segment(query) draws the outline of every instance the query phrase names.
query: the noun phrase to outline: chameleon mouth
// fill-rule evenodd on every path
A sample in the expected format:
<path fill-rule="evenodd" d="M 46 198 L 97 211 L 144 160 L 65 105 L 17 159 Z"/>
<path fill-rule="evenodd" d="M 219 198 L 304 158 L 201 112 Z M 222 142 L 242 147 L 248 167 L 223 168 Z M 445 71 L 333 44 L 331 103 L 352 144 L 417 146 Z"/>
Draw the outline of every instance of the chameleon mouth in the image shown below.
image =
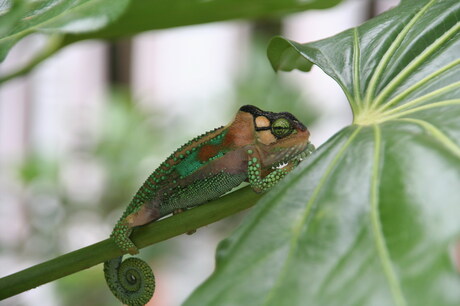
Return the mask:
<path fill-rule="evenodd" d="M 290 148 L 289 151 L 288 151 L 284 153 L 284 157 L 278 162 L 273 165 L 272 164 L 272 169 L 280 168 L 281 167 L 285 166 L 288 162 L 293 161 L 299 161 L 299 162 L 306 158 L 313 153 L 316 149 L 314 145 L 309 141 L 305 144 L 301 145 Z"/>

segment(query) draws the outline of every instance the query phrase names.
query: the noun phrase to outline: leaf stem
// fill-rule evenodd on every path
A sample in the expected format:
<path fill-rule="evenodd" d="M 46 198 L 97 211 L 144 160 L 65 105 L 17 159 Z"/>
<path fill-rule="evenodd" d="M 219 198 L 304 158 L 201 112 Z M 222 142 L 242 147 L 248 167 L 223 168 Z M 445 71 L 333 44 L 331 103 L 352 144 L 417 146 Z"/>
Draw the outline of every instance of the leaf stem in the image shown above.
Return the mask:
<path fill-rule="evenodd" d="M 34 58 L 28 63 L 24 66 L 15 71 L 4 76 L 0 77 L 0 84 L 6 82 L 10 80 L 28 73 L 38 65 L 56 52 L 63 46 L 62 41 L 63 43 L 63 36 L 65 36 L 61 34 L 57 34 L 59 35 L 54 35 L 50 37 L 44 49 Z"/>
<path fill-rule="evenodd" d="M 256 203 L 260 196 L 252 191 L 249 187 L 245 187 L 206 204 L 162 220 L 135 229 L 131 238 L 139 249 L 168 239 L 217 221 L 250 207 Z M 111 239 L 107 239 L 84 248 L 66 254 L 18 272 L 0 279 L 0 300 L 10 297 L 41 285 L 88 268 L 123 254 Z"/>

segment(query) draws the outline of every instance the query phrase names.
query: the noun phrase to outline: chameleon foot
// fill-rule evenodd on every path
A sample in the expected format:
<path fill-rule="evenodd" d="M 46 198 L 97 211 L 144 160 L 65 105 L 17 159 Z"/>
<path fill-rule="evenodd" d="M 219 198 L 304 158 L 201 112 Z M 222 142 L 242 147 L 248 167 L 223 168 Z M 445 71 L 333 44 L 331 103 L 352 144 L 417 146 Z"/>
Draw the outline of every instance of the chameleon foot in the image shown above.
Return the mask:
<path fill-rule="evenodd" d="M 179 208 L 181 209 L 177 209 L 172 212 L 173 215 L 175 215 L 183 212 L 186 211 L 186 208 Z"/>

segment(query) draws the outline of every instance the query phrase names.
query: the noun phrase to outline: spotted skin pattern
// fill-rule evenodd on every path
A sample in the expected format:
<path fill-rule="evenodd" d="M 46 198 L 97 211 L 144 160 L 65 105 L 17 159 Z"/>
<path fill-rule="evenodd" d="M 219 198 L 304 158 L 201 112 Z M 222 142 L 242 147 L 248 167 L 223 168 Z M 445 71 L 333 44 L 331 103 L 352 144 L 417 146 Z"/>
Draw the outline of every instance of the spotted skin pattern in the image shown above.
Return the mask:
<path fill-rule="evenodd" d="M 177 213 L 219 197 L 247 180 L 255 192 L 262 192 L 271 188 L 299 164 L 301 160 L 312 152 L 314 148 L 309 141 L 310 134 L 306 127 L 291 114 L 286 112 L 277 113 L 264 111 L 254 106 L 247 105 L 240 108 L 232 122 L 226 126 L 217 128 L 193 139 L 185 144 L 168 157 L 147 179 L 137 192 L 112 231 L 111 238 L 124 253 L 135 254 L 139 252 L 136 246 L 129 238 L 133 228 L 149 223 L 172 213 Z M 151 299 L 155 286 L 153 273 L 146 263 L 137 258 L 130 258 L 122 262 L 121 256 L 104 263 L 104 273 L 109 288 L 122 303 L 129 305 L 144 305 Z"/>
<path fill-rule="evenodd" d="M 299 161 L 297 160 L 293 161 L 290 167 L 284 167 L 280 169 L 277 169 L 270 173 L 262 179 L 261 165 L 257 157 L 251 157 L 253 153 L 252 150 L 248 150 L 248 156 L 250 157 L 248 163 L 248 179 L 251 186 L 256 192 L 262 192 L 267 190 L 271 188 L 292 170 L 292 168 L 298 165 Z"/>

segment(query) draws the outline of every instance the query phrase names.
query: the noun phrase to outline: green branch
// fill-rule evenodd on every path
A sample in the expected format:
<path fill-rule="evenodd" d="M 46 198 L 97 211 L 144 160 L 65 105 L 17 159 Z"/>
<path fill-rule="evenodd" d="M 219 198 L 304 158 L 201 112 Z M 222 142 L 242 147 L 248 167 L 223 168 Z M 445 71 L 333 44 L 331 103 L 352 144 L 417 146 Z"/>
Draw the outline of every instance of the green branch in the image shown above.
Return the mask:
<path fill-rule="evenodd" d="M 254 205 L 260 197 L 249 188 L 245 187 L 209 203 L 136 229 L 130 237 L 139 249 L 168 239 L 217 221 L 250 207 Z M 121 256 L 123 254 L 109 238 L 93 245 L 74 251 L 0 279 L 0 300 L 7 298 L 44 284 L 93 266 L 115 257 Z"/>

